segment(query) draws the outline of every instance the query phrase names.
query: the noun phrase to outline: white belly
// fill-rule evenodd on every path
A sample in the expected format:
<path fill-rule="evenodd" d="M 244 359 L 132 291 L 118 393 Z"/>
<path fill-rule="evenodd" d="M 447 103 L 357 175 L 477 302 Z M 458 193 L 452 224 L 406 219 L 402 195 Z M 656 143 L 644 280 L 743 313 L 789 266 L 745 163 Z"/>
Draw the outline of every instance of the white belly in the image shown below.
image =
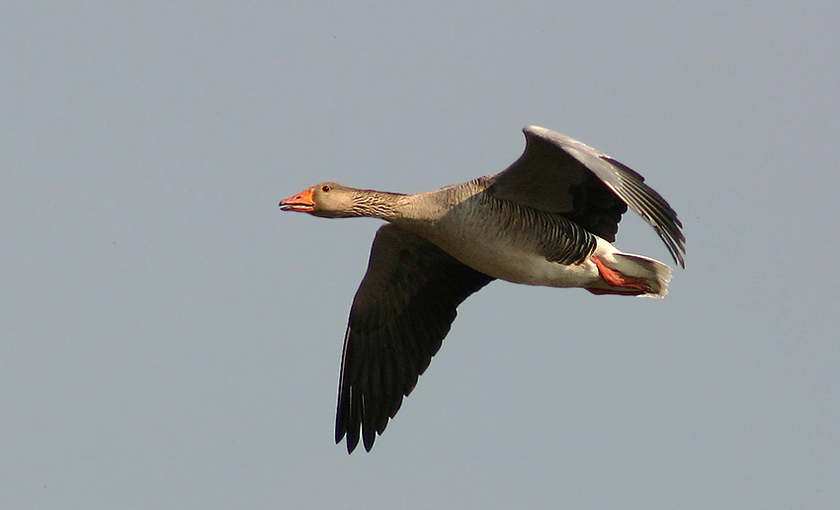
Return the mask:
<path fill-rule="evenodd" d="M 555 287 L 582 287 L 600 279 L 600 275 L 596 265 L 588 259 L 579 264 L 567 265 L 549 261 L 537 252 L 536 248 L 525 243 L 518 243 L 506 236 L 488 230 L 479 225 L 460 224 L 457 229 L 440 222 L 433 228 L 417 223 L 403 225 L 433 242 L 462 263 L 495 278 L 521 284 Z M 611 244 L 599 238 L 596 253 L 605 249 L 615 251 Z"/>
<path fill-rule="evenodd" d="M 496 278 L 520 284 L 555 287 L 580 287 L 600 278 L 596 265 L 588 259 L 580 264 L 568 265 L 548 261 L 543 256 L 518 249 L 514 246 L 504 245 L 497 242 L 489 243 L 479 239 L 465 240 L 456 244 L 443 247 L 448 253 L 461 262 L 477 270 Z"/>

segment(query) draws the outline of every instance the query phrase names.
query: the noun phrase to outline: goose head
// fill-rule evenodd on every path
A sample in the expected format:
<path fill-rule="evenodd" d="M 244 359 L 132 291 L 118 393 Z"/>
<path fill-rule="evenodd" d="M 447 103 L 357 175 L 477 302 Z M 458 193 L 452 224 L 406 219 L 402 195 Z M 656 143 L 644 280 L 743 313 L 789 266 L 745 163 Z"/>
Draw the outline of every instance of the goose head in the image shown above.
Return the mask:
<path fill-rule="evenodd" d="M 330 182 L 323 182 L 315 185 L 297 194 L 283 200 L 278 204 L 283 211 L 305 212 L 315 216 L 335 218 L 353 216 L 357 216 L 354 212 L 357 209 L 361 194 L 358 190 Z"/>
<path fill-rule="evenodd" d="M 366 189 L 357 189 L 330 182 L 324 182 L 311 187 L 293 196 L 283 200 L 279 204 L 282 210 L 308 213 L 315 216 L 331 218 L 356 217 L 364 216 L 380 218 L 390 220 L 401 217 L 406 212 L 401 209 L 406 203 L 407 195 Z"/>

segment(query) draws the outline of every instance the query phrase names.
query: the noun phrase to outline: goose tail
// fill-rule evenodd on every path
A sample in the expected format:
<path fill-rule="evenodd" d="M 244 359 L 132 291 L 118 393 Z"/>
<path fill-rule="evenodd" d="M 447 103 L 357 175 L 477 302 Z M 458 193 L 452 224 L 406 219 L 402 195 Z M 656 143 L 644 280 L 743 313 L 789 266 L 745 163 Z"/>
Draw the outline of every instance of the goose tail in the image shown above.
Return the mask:
<path fill-rule="evenodd" d="M 613 294 L 646 297 L 664 298 L 668 291 L 668 284 L 671 278 L 671 268 L 665 264 L 650 258 L 638 255 L 622 253 L 618 251 L 603 255 L 593 255 L 590 259 L 597 267 L 600 274 L 600 279 L 585 288 L 594 294 Z"/>

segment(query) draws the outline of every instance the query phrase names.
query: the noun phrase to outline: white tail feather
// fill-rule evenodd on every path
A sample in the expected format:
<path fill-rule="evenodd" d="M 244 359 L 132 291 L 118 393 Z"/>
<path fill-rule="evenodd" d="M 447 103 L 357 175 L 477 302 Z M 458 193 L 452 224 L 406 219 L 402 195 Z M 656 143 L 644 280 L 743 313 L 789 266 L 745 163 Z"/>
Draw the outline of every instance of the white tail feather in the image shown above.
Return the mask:
<path fill-rule="evenodd" d="M 643 279 L 649 283 L 650 287 L 650 292 L 639 295 L 643 297 L 652 297 L 663 298 L 667 295 L 668 289 L 668 284 L 671 279 L 671 268 L 665 264 L 650 258 L 638 255 L 617 252 L 612 255 L 612 260 L 605 261 L 612 268 L 627 276 Z"/>

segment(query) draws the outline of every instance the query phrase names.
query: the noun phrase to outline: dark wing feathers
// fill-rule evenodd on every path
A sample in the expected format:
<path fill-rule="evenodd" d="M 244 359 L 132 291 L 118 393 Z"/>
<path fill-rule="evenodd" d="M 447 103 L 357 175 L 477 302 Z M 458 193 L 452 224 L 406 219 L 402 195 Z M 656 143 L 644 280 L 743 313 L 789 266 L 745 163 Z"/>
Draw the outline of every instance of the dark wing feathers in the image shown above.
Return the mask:
<path fill-rule="evenodd" d="M 642 176 L 625 165 L 576 140 L 543 128 L 533 126 L 525 128 L 526 148 L 522 156 L 507 169 L 494 177 L 495 181 L 488 191 L 498 198 L 513 201 L 545 212 L 560 213 L 589 231 L 611 242 L 615 240 L 619 222 L 628 205 L 651 225 L 662 239 L 675 261 L 684 267 L 685 239 L 681 231 L 682 225 L 675 212 L 657 192 L 645 184 Z"/>
<path fill-rule="evenodd" d="M 459 262 L 425 239 L 388 223 L 380 228 L 373 243 L 368 269 L 354 299 L 346 332 L 339 389 L 335 435 L 337 444 L 346 436 L 348 453 L 355 449 L 361 436 L 365 449 L 370 450 L 377 434 L 381 434 L 400 407 L 403 397 L 408 395 L 439 349 L 456 315 L 456 307 L 468 296 L 490 282 L 492 278 Z"/>
<path fill-rule="evenodd" d="M 621 171 L 616 173 L 619 177 L 619 184 L 614 186 L 609 181 L 607 184 L 655 229 L 657 233 L 666 245 L 674 260 L 684 268 L 685 238 L 681 230 L 682 224 L 676 213 L 667 201 L 655 190 L 644 184 L 644 178 L 625 165 L 607 156 L 602 156 L 602 159 Z"/>

